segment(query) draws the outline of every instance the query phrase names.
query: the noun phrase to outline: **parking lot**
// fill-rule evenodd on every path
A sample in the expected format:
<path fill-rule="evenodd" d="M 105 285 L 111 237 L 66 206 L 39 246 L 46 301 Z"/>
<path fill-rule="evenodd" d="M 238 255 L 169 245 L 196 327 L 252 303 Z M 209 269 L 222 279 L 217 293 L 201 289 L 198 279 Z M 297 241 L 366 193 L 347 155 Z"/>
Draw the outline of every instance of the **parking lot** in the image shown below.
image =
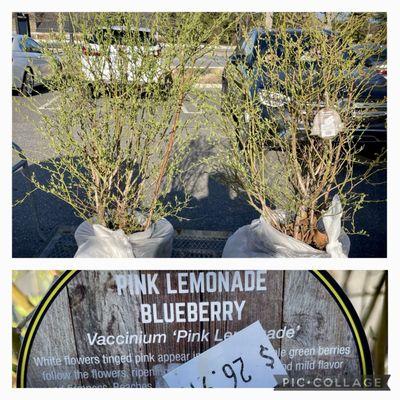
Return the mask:
<path fill-rule="evenodd" d="M 233 192 L 219 182 L 217 177 L 207 171 L 204 165 L 200 165 L 185 177 L 186 188 L 192 196 L 190 206 L 181 213 L 184 220 L 170 219 L 175 228 L 180 228 L 202 230 L 233 231 L 257 218 L 257 213 Z M 23 203 L 13 208 L 13 257 L 39 257 L 47 243 L 61 226 L 76 226 L 81 222 L 68 205 L 47 194 L 37 191 Z M 362 210 L 356 216 L 357 229 L 368 231 L 368 236 L 351 236 L 352 247 L 350 257 L 386 257 L 386 203 L 377 201 L 386 199 L 386 184 L 374 185 L 366 183 L 358 188 L 369 195 L 368 199 L 372 201 Z M 35 113 L 25 107 L 26 100 L 14 95 L 13 100 L 13 141 L 28 154 L 43 161 L 56 155 L 52 154 L 34 126 Z M 193 144 L 187 162 L 198 160 L 214 151 L 207 140 L 209 133 L 206 129 L 202 129 L 198 138 Z M 42 91 L 34 97 L 38 108 L 51 112 L 57 105 L 57 93 Z M 13 174 L 13 192 L 14 202 L 24 196 L 28 189 L 27 181 L 21 170 Z M 190 118 L 199 113 L 189 99 L 182 107 L 182 118 Z M 385 181 L 385 173 L 381 172 L 373 179 L 377 181 Z M 42 172 L 35 167 L 31 167 L 39 178 L 45 178 Z M 180 195 L 180 187 L 174 187 L 172 195 Z M 18 156 L 13 153 L 13 165 L 18 161 Z M 206 90 L 220 90 L 217 85 Z"/>

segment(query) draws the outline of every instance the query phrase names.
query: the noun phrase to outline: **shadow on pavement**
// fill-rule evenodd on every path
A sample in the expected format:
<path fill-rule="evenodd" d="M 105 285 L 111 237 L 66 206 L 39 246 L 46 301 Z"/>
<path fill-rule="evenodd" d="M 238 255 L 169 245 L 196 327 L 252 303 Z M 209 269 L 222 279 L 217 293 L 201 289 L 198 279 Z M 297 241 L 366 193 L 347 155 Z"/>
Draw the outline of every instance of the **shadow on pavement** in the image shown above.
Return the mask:
<path fill-rule="evenodd" d="M 40 85 L 40 86 L 35 87 L 33 92 L 31 96 L 35 96 L 48 93 L 50 92 L 50 89 L 44 85 Z M 12 89 L 12 96 L 19 96 L 19 90 L 15 89 Z"/>
<path fill-rule="evenodd" d="M 228 231 L 233 231 L 257 218 L 258 214 L 245 201 L 231 193 L 228 188 L 219 182 L 217 175 L 210 175 L 200 163 L 199 168 L 192 171 L 188 170 L 183 182 L 187 191 L 193 195 L 188 207 L 179 214 L 184 219 L 168 218 L 176 229 L 186 229 Z M 75 216 L 73 209 L 67 204 L 51 195 L 36 190 L 33 195 L 37 205 L 37 219 L 35 216 L 31 198 L 27 198 L 23 204 L 13 207 L 12 217 L 13 221 L 12 231 L 13 257 L 39 257 L 45 247 L 60 226 L 76 226 L 82 221 Z M 351 257 L 386 257 L 386 228 L 387 224 L 386 207 L 386 202 L 371 202 L 356 214 L 356 226 L 358 230 L 366 230 L 370 236 L 351 235 Z M 19 199 L 23 198 L 28 189 L 27 180 L 21 172 L 13 174 L 13 204 Z M 365 182 L 358 190 L 368 193 L 369 199 L 373 201 L 386 199 L 386 184 L 374 185 Z M 168 199 L 183 198 L 182 181 L 179 185 L 175 182 Z M 47 173 L 36 166 L 30 166 L 31 170 L 41 182 L 48 180 Z M 387 172 L 381 172 L 376 176 L 375 181 L 385 181 Z M 41 240 L 37 232 L 38 222 L 47 241 Z"/>

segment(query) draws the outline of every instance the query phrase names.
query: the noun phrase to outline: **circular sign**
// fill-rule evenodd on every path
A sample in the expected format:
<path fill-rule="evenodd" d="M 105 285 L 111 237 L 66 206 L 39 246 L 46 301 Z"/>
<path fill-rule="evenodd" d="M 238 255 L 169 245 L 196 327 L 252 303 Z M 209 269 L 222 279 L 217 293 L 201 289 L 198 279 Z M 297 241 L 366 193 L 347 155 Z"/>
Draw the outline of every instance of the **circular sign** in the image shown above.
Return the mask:
<path fill-rule="evenodd" d="M 36 311 L 27 330 L 21 350 L 17 374 L 17 387 L 274 387 L 279 380 L 277 375 L 292 379 L 328 378 L 340 382 L 372 375 L 371 357 L 366 337 L 358 317 L 348 298 L 330 275 L 323 271 L 226 271 L 117 271 L 67 271 L 59 278 L 43 299 Z"/>

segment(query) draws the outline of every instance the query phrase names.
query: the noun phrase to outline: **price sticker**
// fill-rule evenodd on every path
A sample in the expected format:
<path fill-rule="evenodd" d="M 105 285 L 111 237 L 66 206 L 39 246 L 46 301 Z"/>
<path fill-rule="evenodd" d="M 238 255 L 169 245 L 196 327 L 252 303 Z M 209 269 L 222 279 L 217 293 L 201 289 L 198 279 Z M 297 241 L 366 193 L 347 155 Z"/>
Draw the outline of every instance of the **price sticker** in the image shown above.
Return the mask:
<path fill-rule="evenodd" d="M 259 321 L 257 321 L 220 343 L 163 376 L 169 387 L 182 388 L 190 387 L 197 388 L 274 388 L 278 383 L 274 376 L 287 376 L 285 369 L 277 355 Z"/>

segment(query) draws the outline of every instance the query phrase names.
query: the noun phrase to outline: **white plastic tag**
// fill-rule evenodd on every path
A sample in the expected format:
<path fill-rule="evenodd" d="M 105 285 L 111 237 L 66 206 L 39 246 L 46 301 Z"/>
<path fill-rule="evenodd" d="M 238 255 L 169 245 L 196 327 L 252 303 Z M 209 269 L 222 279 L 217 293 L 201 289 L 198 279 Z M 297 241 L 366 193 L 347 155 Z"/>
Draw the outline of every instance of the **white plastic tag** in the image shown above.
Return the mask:
<path fill-rule="evenodd" d="M 322 138 L 332 138 L 336 137 L 343 128 L 343 124 L 337 111 L 327 108 L 319 110 L 315 117 L 313 123 L 311 135 L 318 136 Z"/>
<path fill-rule="evenodd" d="M 220 343 L 163 376 L 168 385 L 175 388 L 185 388 L 189 387 L 198 388 L 273 388 L 278 384 L 275 375 L 287 375 L 284 368 L 259 321 L 257 321 Z"/>

